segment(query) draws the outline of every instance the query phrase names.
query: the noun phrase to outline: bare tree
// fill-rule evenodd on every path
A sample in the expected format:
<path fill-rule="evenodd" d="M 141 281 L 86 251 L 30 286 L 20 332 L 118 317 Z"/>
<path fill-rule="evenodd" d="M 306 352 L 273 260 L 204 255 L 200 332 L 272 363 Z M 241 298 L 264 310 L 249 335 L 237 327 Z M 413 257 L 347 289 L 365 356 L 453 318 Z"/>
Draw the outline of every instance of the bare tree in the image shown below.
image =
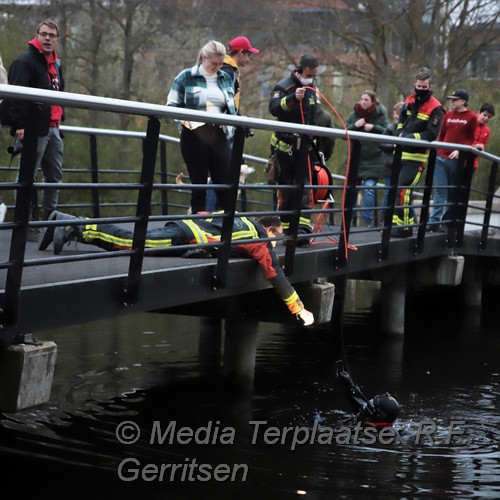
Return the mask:
<path fill-rule="evenodd" d="M 419 1 L 401 0 L 389 3 L 382 0 L 371 0 L 364 2 L 347 1 L 348 9 L 337 10 L 336 15 L 338 21 L 333 29 L 336 36 L 354 50 L 358 50 L 359 60 L 337 56 L 337 61 L 348 73 L 371 79 L 372 84 L 383 93 L 389 89 L 401 95 L 405 95 L 416 70 L 421 67 L 427 67 L 432 71 L 439 93 L 443 94 L 469 76 L 471 62 L 480 59 L 484 48 L 500 42 L 500 4 L 495 0 L 423 0 Z M 491 61 L 490 67 L 483 69 L 497 72 L 498 61 Z"/>

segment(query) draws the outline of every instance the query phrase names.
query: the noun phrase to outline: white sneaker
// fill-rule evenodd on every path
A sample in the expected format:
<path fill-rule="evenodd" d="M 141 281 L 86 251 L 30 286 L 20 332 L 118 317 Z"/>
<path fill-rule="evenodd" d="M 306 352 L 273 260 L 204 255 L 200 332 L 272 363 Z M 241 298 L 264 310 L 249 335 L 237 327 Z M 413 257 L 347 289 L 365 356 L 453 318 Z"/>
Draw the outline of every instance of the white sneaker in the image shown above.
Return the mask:
<path fill-rule="evenodd" d="M 1 223 L 5 220 L 5 216 L 7 211 L 7 207 L 4 203 L 0 203 L 0 223 Z"/>

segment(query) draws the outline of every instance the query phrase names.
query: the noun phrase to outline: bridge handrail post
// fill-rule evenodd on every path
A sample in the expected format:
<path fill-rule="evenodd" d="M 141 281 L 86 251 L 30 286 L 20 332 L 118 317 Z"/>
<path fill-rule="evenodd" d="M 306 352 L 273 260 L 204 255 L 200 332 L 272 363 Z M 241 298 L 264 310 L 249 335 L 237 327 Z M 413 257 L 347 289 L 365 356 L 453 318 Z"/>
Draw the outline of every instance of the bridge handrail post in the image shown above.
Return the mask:
<path fill-rule="evenodd" d="M 160 178 L 162 184 L 168 184 L 167 167 L 167 145 L 165 141 L 160 141 Z M 161 193 L 161 211 L 162 215 L 168 215 L 169 211 L 168 206 L 168 190 L 162 188 Z"/>
<path fill-rule="evenodd" d="M 311 139 L 306 135 L 300 135 L 300 145 L 297 160 L 297 169 L 295 177 L 295 187 L 292 192 L 292 209 L 294 213 L 291 217 L 288 233 L 293 238 L 286 240 L 286 246 L 284 262 L 284 272 L 286 276 L 292 276 L 294 269 L 294 260 L 297 243 L 297 237 L 300 225 L 301 209 L 303 205 L 304 195 L 304 188 L 305 182 L 309 169 L 309 156 L 311 144 Z"/>
<path fill-rule="evenodd" d="M 437 152 L 436 154 L 436 149 L 430 149 L 427 164 L 426 171 L 425 184 L 420 213 L 419 227 L 415 247 L 415 255 L 424 251 L 425 237 L 430 209 L 430 203 L 432 191 Z"/>
<path fill-rule="evenodd" d="M 151 200 L 154 181 L 156 158 L 157 154 L 160 130 L 160 120 L 156 117 L 149 117 L 146 136 L 143 143 L 143 158 L 140 183 L 142 186 L 138 194 L 138 199 L 136 213 L 138 219 L 135 223 L 134 227 L 132 249 L 134 252 L 130 259 L 127 280 L 124 292 L 123 303 L 126 306 L 132 305 L 138 301 L 140 292 L 140 287 L 142 268 L 144 256 L 145 243 L 149 217 L 151 210 Z"/>
<path fill-rule="evenodd" d="M 346 188 L 343 202 L 344 218 L 341 223 L 341 233 L 339 237 L 339 243 L 335 260 L 335 266 L 337 269 L 345 267 L 347 260 L 346 254 L 354 208 L 356 201 L 356 190 L 358 173 L 361 150 L 361 142 L 358 140 L 352 140 L 351 144 L 350 163 L 346 183 Z"/>
<path fill-rule="evenodd" d="M 463 161 L 463 168 L 460 168 L 460 160 L 459 163 L 459 172 L 463 173 L 459 177 L 460 184 L 457 187 L 457 195 L 454 221 L 455 229 L 455 244 L 457 247 L 461 247 L 463 243 L 463 239 L 471 188 L 474 169 L 475 154 L 466 151 Z"/>
<path fill-rule="evenodd" d="M 384 227 L 382 232 L 381 245 L 379 251 L 379 261 L 386 260 L 388 256 L 393 217 L 396 203 L 399 177 L 401 169 L 402 147 L 398 145 L 395 149 L 393 157 L 393 162 L 391 172 L 391 177 L 390 186 L 387 199 L 387 207 L 385 208 L 384 219 Z"/>
<path fill-rule="evenodd" d="M 14 226 L 12 232 L 9 257 L 10 266 L 7 271 L 4 301 L 0 316 L 0 342 L 7 345 L 12 343 L 20 333 L 17 328 L 20 309 L 20 294 L 25 255 L 27 233 L 33 196 L 37 153 L 38 135 L 37 130 L 40 119 L 40 109 L 36 103 L 30 103 L 27 113 L 22 155 L 20 161 L 20 166 L 17 181 L 19 185 L 16 190 L 16 199 L 14 215 Z"/>
<path fill-rule="evenodd" d="M 97 142 L 97 138 L 95 134 L 89 134 L 90 146 L 91 173 L 91 182 L 95 184 L 99 184 L 99 170 L 98 163 Z M 92 208 L 93 218 L 100 218 L 100 197 L 99 190 L 93 189 L 91 194 L 92 198 Z"/>
<path fill-rule="evenodd" d="M 479 247 L 481 250 L 485 250 L 487 246 L 489 228 L 493 205 L 493 201 L 495 194 L 496 183 L 498 168 L 498 162 L 493 161 L 491 165 L 489 180 L 488 185 L 488 189 L 486 199 L 484 216 Z"/>
<path fill-rule="evenodd" d="M 232 143 L 229 177 L 229 181 L 230 187 L 225 196 L 226 204 L 225 216 L 223 221 L 221 235 L 221 244 L 217 252 L 217 265 L 213 278 L 212 289 L 217 290 L 225 287 L 227 283 L 228 266 L 230 254 L 233 228 L 236 209 L 238 188 L 245 140 L 245 130 L 241 127 L 236 127 Z"/>

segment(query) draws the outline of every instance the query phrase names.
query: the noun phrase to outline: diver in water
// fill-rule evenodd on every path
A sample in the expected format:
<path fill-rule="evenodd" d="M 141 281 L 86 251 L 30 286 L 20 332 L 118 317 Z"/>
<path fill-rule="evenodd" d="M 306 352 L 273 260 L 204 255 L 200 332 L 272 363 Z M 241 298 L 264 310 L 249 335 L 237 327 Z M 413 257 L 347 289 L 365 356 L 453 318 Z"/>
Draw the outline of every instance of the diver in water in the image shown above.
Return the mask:
<path fill-rule="evenodd" d="M 400 406 L 396 399 L 392 397 L 389 393 L 378 395 L 369 400 L 365 397 L 358 386 L 354 384 L 350 374 L 344 368 L 343 362 L 340 360 L 336 362 L 336 374 L 339 381 L 344 385 L 346 394 L 356 417 L 356 420 L 364 425 L 377 428 L 392 427 L 400 412 Z"/>

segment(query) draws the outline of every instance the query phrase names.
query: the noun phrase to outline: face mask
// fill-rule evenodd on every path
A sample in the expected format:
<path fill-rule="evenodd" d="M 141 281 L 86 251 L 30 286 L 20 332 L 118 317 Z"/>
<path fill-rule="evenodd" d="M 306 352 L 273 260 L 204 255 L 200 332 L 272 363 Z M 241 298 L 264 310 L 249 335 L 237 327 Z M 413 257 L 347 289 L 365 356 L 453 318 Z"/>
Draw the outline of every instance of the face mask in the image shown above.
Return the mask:
<path fill-rule="evenodd" d="M 423 99 L 429 97 L 431 94 L 431 89 L 415 89 L 416 96 L 421 99 Z"/>
<path fill-rule="evenodd" d="M 299 74 L 297 74 L 297 76 L 302 85 L 307 86 L 312 85 L 314 82 L 315 78 L 313 77 L 308 78 L 304 78 Z"/>

